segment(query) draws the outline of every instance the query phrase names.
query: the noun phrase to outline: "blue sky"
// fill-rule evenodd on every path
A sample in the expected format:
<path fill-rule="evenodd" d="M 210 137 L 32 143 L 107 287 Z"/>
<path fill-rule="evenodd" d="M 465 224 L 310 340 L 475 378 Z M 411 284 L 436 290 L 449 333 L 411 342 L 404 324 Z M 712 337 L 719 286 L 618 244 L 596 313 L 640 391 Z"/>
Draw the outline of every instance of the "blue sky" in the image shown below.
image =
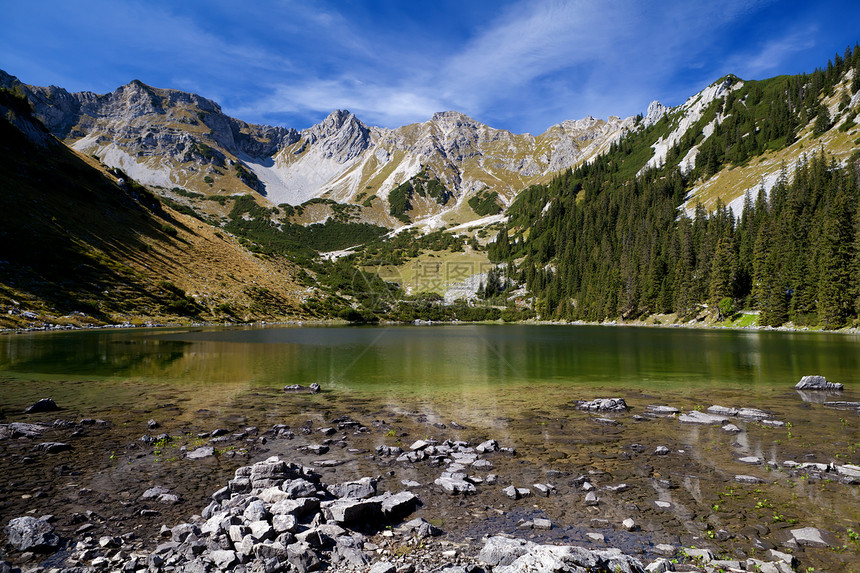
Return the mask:
<path fill-rule="evenodd" d="M 392 127 L 428 119 L 435 111 L 458 110 L 494 127 L 536 134 L 565 119 L 643 113 L 652 99 L 674 106 L 728 72 L 749 80 L 812 71 L 860 40 L 860 4 L 855 0 L 774 1 L 770 0 L 664 1 L 436 0 L 348 1 L 310 0 L 250 1 L 220 0 L 169 2 L 122 0 L 84 1 L 42 1 L 0 0 L 0 68 L 31 85 L 58 85 L 69 90 L 107 93 L 135 78 L 157 87 L 197 92 L 220 103 L 226 113 L 250 122 L 306 128 L 336 109 L 349 109 L 367 124 Z"/>

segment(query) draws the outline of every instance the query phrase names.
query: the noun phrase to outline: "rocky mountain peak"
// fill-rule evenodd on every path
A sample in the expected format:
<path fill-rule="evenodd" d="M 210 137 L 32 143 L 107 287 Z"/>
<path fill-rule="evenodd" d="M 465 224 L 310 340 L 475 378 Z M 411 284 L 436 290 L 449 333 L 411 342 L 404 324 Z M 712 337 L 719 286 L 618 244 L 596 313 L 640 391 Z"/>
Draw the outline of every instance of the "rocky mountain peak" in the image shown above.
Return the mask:
<path fill-rule="evenodd" d="M 472 129 L 476 129 L 480 127 L 486 127 L 485 125 L 462 113 L 455 111 L 436 112 L 431 118 L 430 122 L 436 125 L 444 132 L 449 132 L 465 126 Z"/>
<path fill-rule="evenodd" d="M 668 108 L 655 99 L 649 105 L 644 120 L 645 128 L 656 123 L 665 115 L 668 110 Z"/>
<path fill-rule="evenodd" d="M 347 110 L 336 110 L 331 113 L 321 122 L 301 132 L 309 145 L 319 144 L 324 158 L 333 158 L 339 163 L 344 163 L 365 151 L 371 144 L 370 129 Z"/>

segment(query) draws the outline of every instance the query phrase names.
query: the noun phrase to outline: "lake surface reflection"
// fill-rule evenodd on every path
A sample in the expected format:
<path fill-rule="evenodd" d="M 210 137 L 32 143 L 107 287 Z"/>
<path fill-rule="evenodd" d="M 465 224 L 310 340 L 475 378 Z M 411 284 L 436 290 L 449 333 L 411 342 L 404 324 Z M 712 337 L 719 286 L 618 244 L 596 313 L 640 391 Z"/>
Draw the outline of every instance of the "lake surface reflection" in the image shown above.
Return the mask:
<path fill-rule="evenodd" d="M 106 419 L 105 430 L 85 430 L 63 462 L 77 480 L 115 506 L 114 493 L 158 483 L 178 489 L 191 507 L 200 508 L 242 462 L 275 454 L 310 465 L 320 461 L 301 448 L 323 439 L 318 430 L 347 417 L 360 421 L 363 431 L 342 434 L 336 456 L 354 456 L 328 478 L 341 481 L 388 472 L 395 488 L 404 477 L 428 484 L 420 493 L 428 517 L 444 518 L 451 534 L 465 539 L 516 528 L 518 512 L 481 513 L 483 507 L 509 507 L 499 487 L 483 487 L 470 510 L 474 523 L 463 520 L 463 508 L 430 485 L 441 470 L 400 464 L 372 454 L 379 445 L 408 447 L 414 438 L 461 439 L 474 444 L 491 437 L 517 449 L 517 456 L 492 462 L 505 483 L 529 484 L 553 478 L 560 494 L 526 505 L 560 525 L 547 534 L 556 540 L 582 540 L 593 517 L 620 524 L 634 506 L 641 536 L 631 535 L 628 543 L 712 544 L 715 527 L 730 533 L 721 550 L 751 551 L 765 543 L 784 543 L 784 527 L 821 526 L 848 543 L 847 531 L 860 517 L 860 489 L 832 471 L 816 478 L 788 469 L 787 460 L 860 465 L 860 419 L 854 409 L 804 401 L 793 386 L 805 374 L 819 374 L 847 386 L 840 396 L 819 396 L 823 400 L 860 401 L 860 336 L 831 334 L 584 326 L 491 325 L 353 327 L 254 327 L 87 331 L 0 336 L 0 407 L 5 422 Z M 680 422 L 676 416 L 649 416 L 651 404 L 669 405 L 684 411 L 714 406 L 763 408 L 776 422 L 774 426 L 733 417 L 738 433 Z M 0 511 L 4 519 L 28 510 L 31 491 L 61 491 L 53 477 L 57 461 L 43 455 L 9 487 L 9 500 L 20 500 Z M 225 451 L 206 472 L 182 457 L 182 451 L 200 446 L 216 427 L 234 433 Z M 0 441 L 0 471 L 16 475 L 33 446 L 27 441 Z M 631 410 L 611 417 L 575 409 L 575 402 L 599 397 L 624 397 Z M 624 495 L 602 492 L 600 508 L 584 507 L 574 478 L 586 473 L 599 489 L 626 483 Z M 859 559 L 852 544 L 850 552 L 807 555 L 807 563 L 838 571 Z M 169 455 L 140 444 L 151 418 L 172 441 Z M 250 427 L 271 437 L 275 424 L 295 429 L 295 439 L 259 442 L 245 434 Z M 23 415 L 25 406 L 51 396 L 63 409 L 38 416 Z M 284 385 L 321 383 L 321 395 L 284 394 Z M 74 497 L 64 506 L 39 511 L 77 511 Z M 734 477 L 753 475 L 757 484 L 741 486 Z M 55 424 L 53 440 L 71 439 Z M 670 455 L 654 456 L 657 446 L 665 446 Z M 157 531 L 161 524 L 152 520 L 143 525 Z"/>

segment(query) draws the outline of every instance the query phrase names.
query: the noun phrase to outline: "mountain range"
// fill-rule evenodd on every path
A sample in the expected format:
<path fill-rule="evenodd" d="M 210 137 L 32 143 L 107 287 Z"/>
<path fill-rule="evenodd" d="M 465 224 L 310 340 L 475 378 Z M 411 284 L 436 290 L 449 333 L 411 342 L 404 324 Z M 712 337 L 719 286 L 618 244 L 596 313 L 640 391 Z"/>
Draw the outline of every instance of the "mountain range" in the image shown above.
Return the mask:
<path fill-rule="evenodd" d="M 684 180 L 677 207 L 692 215 L 698 204 L 717 212 L 726 204 L 739 214 L 746 198 L 786 180 L 812 154 L 823 154 L 840 166 L 857 154 L 860 95 L 856 50 L 814 74 L 746 81 L 729 74 L 672 108 L 653 101 L 643 115 L 562 121 L 536 136 L 495 129 L 455 111 L 435 113 L 429 120 L 392 129 L 368 126 L 348 111 L 338 110 L 307 130 L 256 125 L 226 115 L 216 102 L 192 93 L 152 87 L 136 80 L 107 94 L 71 93 L 60 87 L 33 87 L 0 70 L 6 138 L 5 171 L 5 252 L 0 254 L 0 307 L 18 313 L 23 298 L 55 315 L 85 307 L 101 321 L 176 315 L 235 320 L 321 316 L 356 303 L 335 285 L 320 290 L 325 269 L 312 266 L 308 257 L 316 251 L 334 251 L 372 240 L 390 230 L 414 227 L 419 235 L 443 228 L 462 236 L 426 243 L 454 248 L 459 240 L 477 261 L 487 263 L 488 231 L 507 227 L 518 234 L 516 251 L 534 240 L 516 219 L 537 222 L 553 206 L 552 193 L 564 193 L 558 184 L 602 169 L 613 185 L 676 170 Z M 422 251 L 393 240 L 389 245 L 371 249 L 399 265 Z M 72 275 L 86 267 L 87 280 L 64 279 L 75 287 L 59 287 L 52 265 Z M 29 256 L 37 243 L 47 252 L 65 253 L 68 257 Z M 298 267 L 273 255 L 302 253 Z M 191 273 L 166 261 L 182 257 Z M 226 275 L 246 278 L 229 281 L 212 279 Z M 528 204 L 531 197 L 541 197 L 540 208 Z M 535 260 L 551 269 L 554 258 Z M 580 189 L 574 204 L 586 197 Z M 81 205 L 71 199 L 88 197 Z"/>
<path fill-rule="evenodd" d="M 254 193 L 272 204 L 298 205 L 316 197 L 365 205 L 363 218 L 389 226 L 400 226 L 402 222 L 388 214 L 388 193 L 420 173 L 440 182 L 448 190 L 444 202 L 413 200 L 413 218 L 447 214 L 450 221 L 462 222 L 476 217 L 467 207 L 467 201 L 481 191 L 496 192 L 500 206 L 508 205 L 520 190 L 606 151 L 610 145 L 635 126 L 635 118 L 584 119 L 565 121 L 536 136 L 494 129 L 458 112 L 441 112 L 424 122 L 391 129 L 367 126 L 348 111 L 336 110 L 318 124 L 303 130 L 249 124 L 224 114 L 218 104 L 195 94 L 150 87 L 136 80 L 104 96 L 88 92 L 70 93 L 62 88 L 29 86 L 0 71 L 0 87 L 23 89 L 37 116 L 56 137 L 77 151 L 93 156 L 109 167 L 119 168 L 139 182 L 168 189 L 176 187 L 199 193 Z"/>

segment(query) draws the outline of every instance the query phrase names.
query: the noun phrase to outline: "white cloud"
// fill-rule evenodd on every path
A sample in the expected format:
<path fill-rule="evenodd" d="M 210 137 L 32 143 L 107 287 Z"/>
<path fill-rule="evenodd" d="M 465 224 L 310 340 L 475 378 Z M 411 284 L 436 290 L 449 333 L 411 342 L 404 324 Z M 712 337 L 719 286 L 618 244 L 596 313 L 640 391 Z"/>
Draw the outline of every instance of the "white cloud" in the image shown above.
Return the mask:
<path fill-rule="evenodd" d="M 393 126 L 424 120 L 441 109 L 443 104 L 430 96 L 405 88 L 387 85 L 372 84 L 348 78 L 322 79 L 318 78 L 300 83 L 283 84 L 276 87 L 273 94 L 257 101 L 252 106 L 233 110 L 237 114 L 272 114 L 320 112 L 328 112 L 335 109 L 349 109 L 366 123 Z"/>
<path fill-rule="evenodd" d="M 764 74 L 780 68 L 793 54 L 807 50 L 815 46 L 815 30 L 810 27 L 801 31 L 793 32 L 784 37 L 768 41 L 755 53 L 734 58 L 733 62 L 737 69 L 737 75 L 749 79 L 761 79 Z"/>

